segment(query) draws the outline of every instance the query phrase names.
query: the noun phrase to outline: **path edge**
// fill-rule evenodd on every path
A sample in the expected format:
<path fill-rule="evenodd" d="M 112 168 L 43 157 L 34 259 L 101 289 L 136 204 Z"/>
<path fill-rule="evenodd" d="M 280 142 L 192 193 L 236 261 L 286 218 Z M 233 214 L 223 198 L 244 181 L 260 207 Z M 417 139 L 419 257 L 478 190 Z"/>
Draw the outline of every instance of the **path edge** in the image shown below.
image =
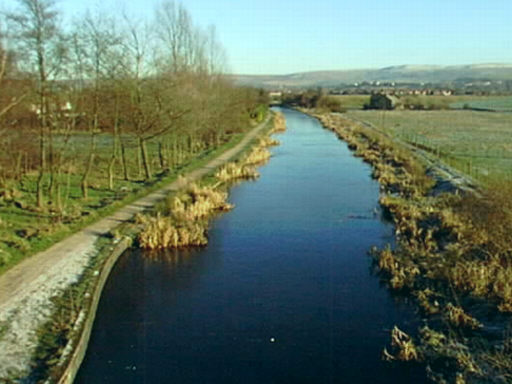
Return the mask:
<path fill-rule="evenodd" d="M 66 368 L 57 382 L 59 384 L 72 384 L 84 359 L 87 350 L 99 303 L 104 287 L 113 268 L 119 258 L 132 244 L 132 239 L 129 237 L 124 237 L 115 247 L 107 257 L 101 268 L 98 280 L 96 284 L 90 301 L 90 305 L 86 309 L 86 318 L 80 332 L 79 340 L 74 348 L 71 356 L 66 364 Z"/>

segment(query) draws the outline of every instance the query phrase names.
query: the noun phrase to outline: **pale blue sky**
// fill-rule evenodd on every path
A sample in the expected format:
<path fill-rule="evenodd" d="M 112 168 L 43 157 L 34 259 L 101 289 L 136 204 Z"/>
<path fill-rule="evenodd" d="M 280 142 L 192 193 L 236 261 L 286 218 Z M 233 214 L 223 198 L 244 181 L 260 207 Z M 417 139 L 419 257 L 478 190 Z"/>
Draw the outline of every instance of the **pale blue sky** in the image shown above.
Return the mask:
<path fill-rule="evenodd" d="M 373 68 L 404 64 L 434 64 L 447 65 L 485 63 L 512 63 L 512 0 L 504 0 L 331 0 L 185 0 L 181 1 L 190 12 L 194 21 L 201 26 L 215 24 L 220 39 L 227 51 L 231 70 L 236 73 L 257 74 L 280 74 L 314 70 Z M 81 14 L 87 7 L 118 11 L 123 7 L 136 14 L 151 16 L 157 0 L 132 0 L 128 1 L 112 0 L 57 0 L 58 5 L 66 15 Z M 7 0 L 7 6 L 14 4 L 16 0 Z"/>

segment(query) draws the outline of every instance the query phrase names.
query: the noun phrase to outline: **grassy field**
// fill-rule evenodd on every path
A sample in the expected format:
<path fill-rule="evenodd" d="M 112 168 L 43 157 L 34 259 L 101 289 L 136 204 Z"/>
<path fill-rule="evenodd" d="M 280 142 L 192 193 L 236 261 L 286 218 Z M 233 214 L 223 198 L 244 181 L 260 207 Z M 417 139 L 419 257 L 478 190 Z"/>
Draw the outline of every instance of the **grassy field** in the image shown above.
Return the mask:
<path fill-rule="evenodd" d="M 446 163 L 478 180 L 485 182 L 493 178 L 503 178 L 512 179 L 512 115 L 505 113 L 492 113 L 488 112 L 443 110 L 444 111 L 350 111 L 347 115 L 352 118 L 369 123 L 393 136 L 427 150 L 437 155 Z"/>
<path fill-rule="evenodd" d="M 369 95 L 331 95 L 331 97 L 333 97 L 341 101 L 341 106 L 346 109 L 348 110 L 359 109 L 363 109 L 364 104 L 365 104 L 369 103 L 370 97 Z"/>
<path fill-rule="evenodd" d="M 458 109 L 467 108 L 482 109 L 491 110 L 499 112 L 512 112 L 512 96 L 502 96 L 500 97 L 493 97 L 477 98 L 466 100 L 462 100 L 451 104 L 451 108 Z"/>
<path fill-rule="evenodd" d="M 492 97 L 488 96 L 460 95 L 450 96 L 428 95 L 408 95 L 401 97 L 402 102 L 409 105 L 422 105 L 424 109 L 460 109 L 467 108 L 486 109 L 505 112 L 512 112 L 512 96 L 496 96 Z M 364 104 L 369 103 L 370 95 L 336 95 L 331 96 L 341 101 L 341 106 L 348 110 L 352 110 L 363 109 Z"/>

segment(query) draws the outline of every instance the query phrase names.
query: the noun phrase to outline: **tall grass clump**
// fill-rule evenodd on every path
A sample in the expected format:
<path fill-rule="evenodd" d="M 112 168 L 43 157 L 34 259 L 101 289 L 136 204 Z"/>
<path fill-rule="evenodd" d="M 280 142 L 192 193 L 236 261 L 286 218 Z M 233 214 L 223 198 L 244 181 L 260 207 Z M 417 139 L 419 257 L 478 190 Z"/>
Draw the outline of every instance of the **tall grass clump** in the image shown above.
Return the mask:
<path fill-rule="evenodd" d="M 231 162 L 219 168 L 219 169 L 215 174 L 215 176 L 220 182 L 225 183 L 240 180 L 249 180 L 258 178 L 259 174 L 256 168 L 257 165 L 261 165 L 265 163 L 270 159 L 271 155 L 267 148 L 273 146 L 281 145 L 279 141 L 267 135 L 266 135 L 259 138 L 256 143 L 252 148 L 248 156 L 242 158 L 235 162 Z M 277 112 L 274 118 L 274 128 L 269 133 L 275 133 L 276 121 L 282 121 L 279 119 L 284 119 L 283 115 Z"/>
<path fill-rule="evenodd" d="M 196 222 L 175 222 L 171 217 L 158 214 L 155 216 L 139 215 L 137 219 L 137 223 L 143 226 L 144 230 L 138 235 L 139 246 L 148 249 L 154 249 L 177 248 L 189 246 L 202 246 L 207 244 L 207 239 L 204 226 L 200 223 Z"/>
<path fill-rule="evenodd" d="M 255 167 L 233 162 L 231 162 L 222 167 L 215 173 L 215 177 L 222 182 L 226 182 L 247 179 L 245 180 L 256 179 L 259 177 L 259 174 Z"/>
<path fill-rule="evenodd" d="M 275 112 L 274 119 L 274 126 L 272 130 L 271 129 L 271 133 L 282 133 L 286 131 L 286 123 L 285 118 L 283 114 L 279 112 Z"/>
<path fill-rule="evenodd" d="M 136 222 L 142 228 L 138 235 L 138 243 L 141 248 L 152 249 L 177 248 L 191 246 L 202 246 L 207 244 L 207 238 L 208 218 L 215 213 L 232 209 L 232 205 L 226 202 L 227 192 L 217 190 L 212 186 L 205 186 L 201 187 L 196 184 L 192 183 L 175 196 L 168 198 L 155 216 L 144 214 L 137 215 Z"/>
<path fill-rule="evenodd" d="M 276 146 L 280 145 L 280 144 L 279 140 L 276 139 L 269 136 L 265 136 L 259 139 L 258 147 L 267 147 Z"/>
<path fill-rule="evenodd" d="M 246 165 L 260 165 L 264 164 L 270 159 L 271 155 L 270 151 L 264 147 L 260 147 L 258 146 L 253 149 L 244 161 L 245 166 Z"/>
<path fill-rule="evenodd" d="M 171 198 L 168 202 L 171 214 L 174 220 L 180 222 L 193 222 L 211 216 L 214 212 L 227 211 L 234 207 L 226 202 L 227 196 L 227 192 L 216 189 L 212 186 L 206 186 L 200 187 L 196 184 L 192 183 L 181 193 Z"/>

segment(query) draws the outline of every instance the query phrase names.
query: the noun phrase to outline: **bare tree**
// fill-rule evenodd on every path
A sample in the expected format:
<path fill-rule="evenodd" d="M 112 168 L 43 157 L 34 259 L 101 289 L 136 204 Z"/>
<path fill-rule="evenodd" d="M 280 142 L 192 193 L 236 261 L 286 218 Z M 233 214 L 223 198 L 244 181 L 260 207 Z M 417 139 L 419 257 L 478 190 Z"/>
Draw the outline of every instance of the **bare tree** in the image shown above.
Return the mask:
<path fill-rule="evenodd" d="M 189 70 L 192 65 L 193 58 L 194 30 L 190 16 L 187 10 L 179 3 L 172 1 L 167 1 L 162 3 L 156 8 L 155 21 L 155 31 L 160 43 L 161 55 L 161 63 L 165 71 L 169 71 L 174 73 Z"/>
<path fill-rule="evenodd" d="M 88 199 L 88 180 L 93 168 L 94 162 L 96 156 L 97 136 L 100 132 L 100 119 L 101 109 L 100 100 L 103 86 L 103 82 L 107 81 L 112 73 L 112 62 L 113 56 L 111 53 L 120 40 L 115 35 L 113 21 L 103 16 L 98 14 L 94 16 L 87 14 L 84 21 L 80 26 L 81 32 L 77 34 L 82 40 L 82 45 L 84 61 L 85 76 L 91 85 L 89 89 L 90 100 L 88 104 L 87 112 L 90 137 L 90 144 L 86 163 L 81 182 L 82 195 L 84 199 Z"/>
<path fill-rule="evenodd" d="M 9 90 L 6 83 L 9 76 L 14 70 L 14 56 L 11 50 L 9 52 L 8 35 L 5 26 L 5 20 L 0 20 L 0 94 L 5 95 L 9 93 Z M 0 105 L 0 118 L 21 102 L 26 97 L 26 93 L 19 95 L 14 95 L 11 97 L 3 99 Z"/>
<path fill-rule="evenodd" d="M 223 46 L 219 41 L 217 35 L 216 27 L 214 25 L 210 25 L 206 30 L 205 39 L 206 39 L 204 52 L 205 51 L 207 67 L 209 75 L 214 76 L 220 76 L 227 72 L 228 68 L 227 61 L 227 55 L 225 50 Z"/>
<path fill-rule="evenodd" d="M 51 91 L 51 81 L 57 79 L 65 57 L 62 36 L 59 26 L 58 14 L 54 7 L 54 2 L 50 0 L 17 0 L 19 9 L 15 12 L 8 14 L 8 19 L 13 25 L 18 48 L 24 55 L 24 69 L 36 75 L 37 81 L 37 94 L 38 98 L 36 110 L 39 116 L 39 173 L 36 192 L 37 204 L 39 208 L 43 208 L 43 183 L 46 159 L 47 136 L 49 136 L 50 153 L 52 153 L 52 146 L 50 114 L 50 106 L 48 96 Z"/>
<path fill-rule="evenodd" d="M 181 101 L 168 96 L 177 86 L 177 78 L 173 76 L 163 76 L 156 71 L 156 58 L 158 54 L 153 44 L 154 37 L 150 28 L 146 25 L 127 20 L 127 37 L 125 41 L 125 72 L 123 84 L 125 92 L 130 95 L 130 105 L 128 113 L 128 119 L 139 146 L 139 152 L 144 171 L 144 176 L 147 181 L 152 178 L 151 162 L 147 147 L 147 142 L 169 132 L 173 127 L 173 123 L 191 110 L 180 106 Z"/>

